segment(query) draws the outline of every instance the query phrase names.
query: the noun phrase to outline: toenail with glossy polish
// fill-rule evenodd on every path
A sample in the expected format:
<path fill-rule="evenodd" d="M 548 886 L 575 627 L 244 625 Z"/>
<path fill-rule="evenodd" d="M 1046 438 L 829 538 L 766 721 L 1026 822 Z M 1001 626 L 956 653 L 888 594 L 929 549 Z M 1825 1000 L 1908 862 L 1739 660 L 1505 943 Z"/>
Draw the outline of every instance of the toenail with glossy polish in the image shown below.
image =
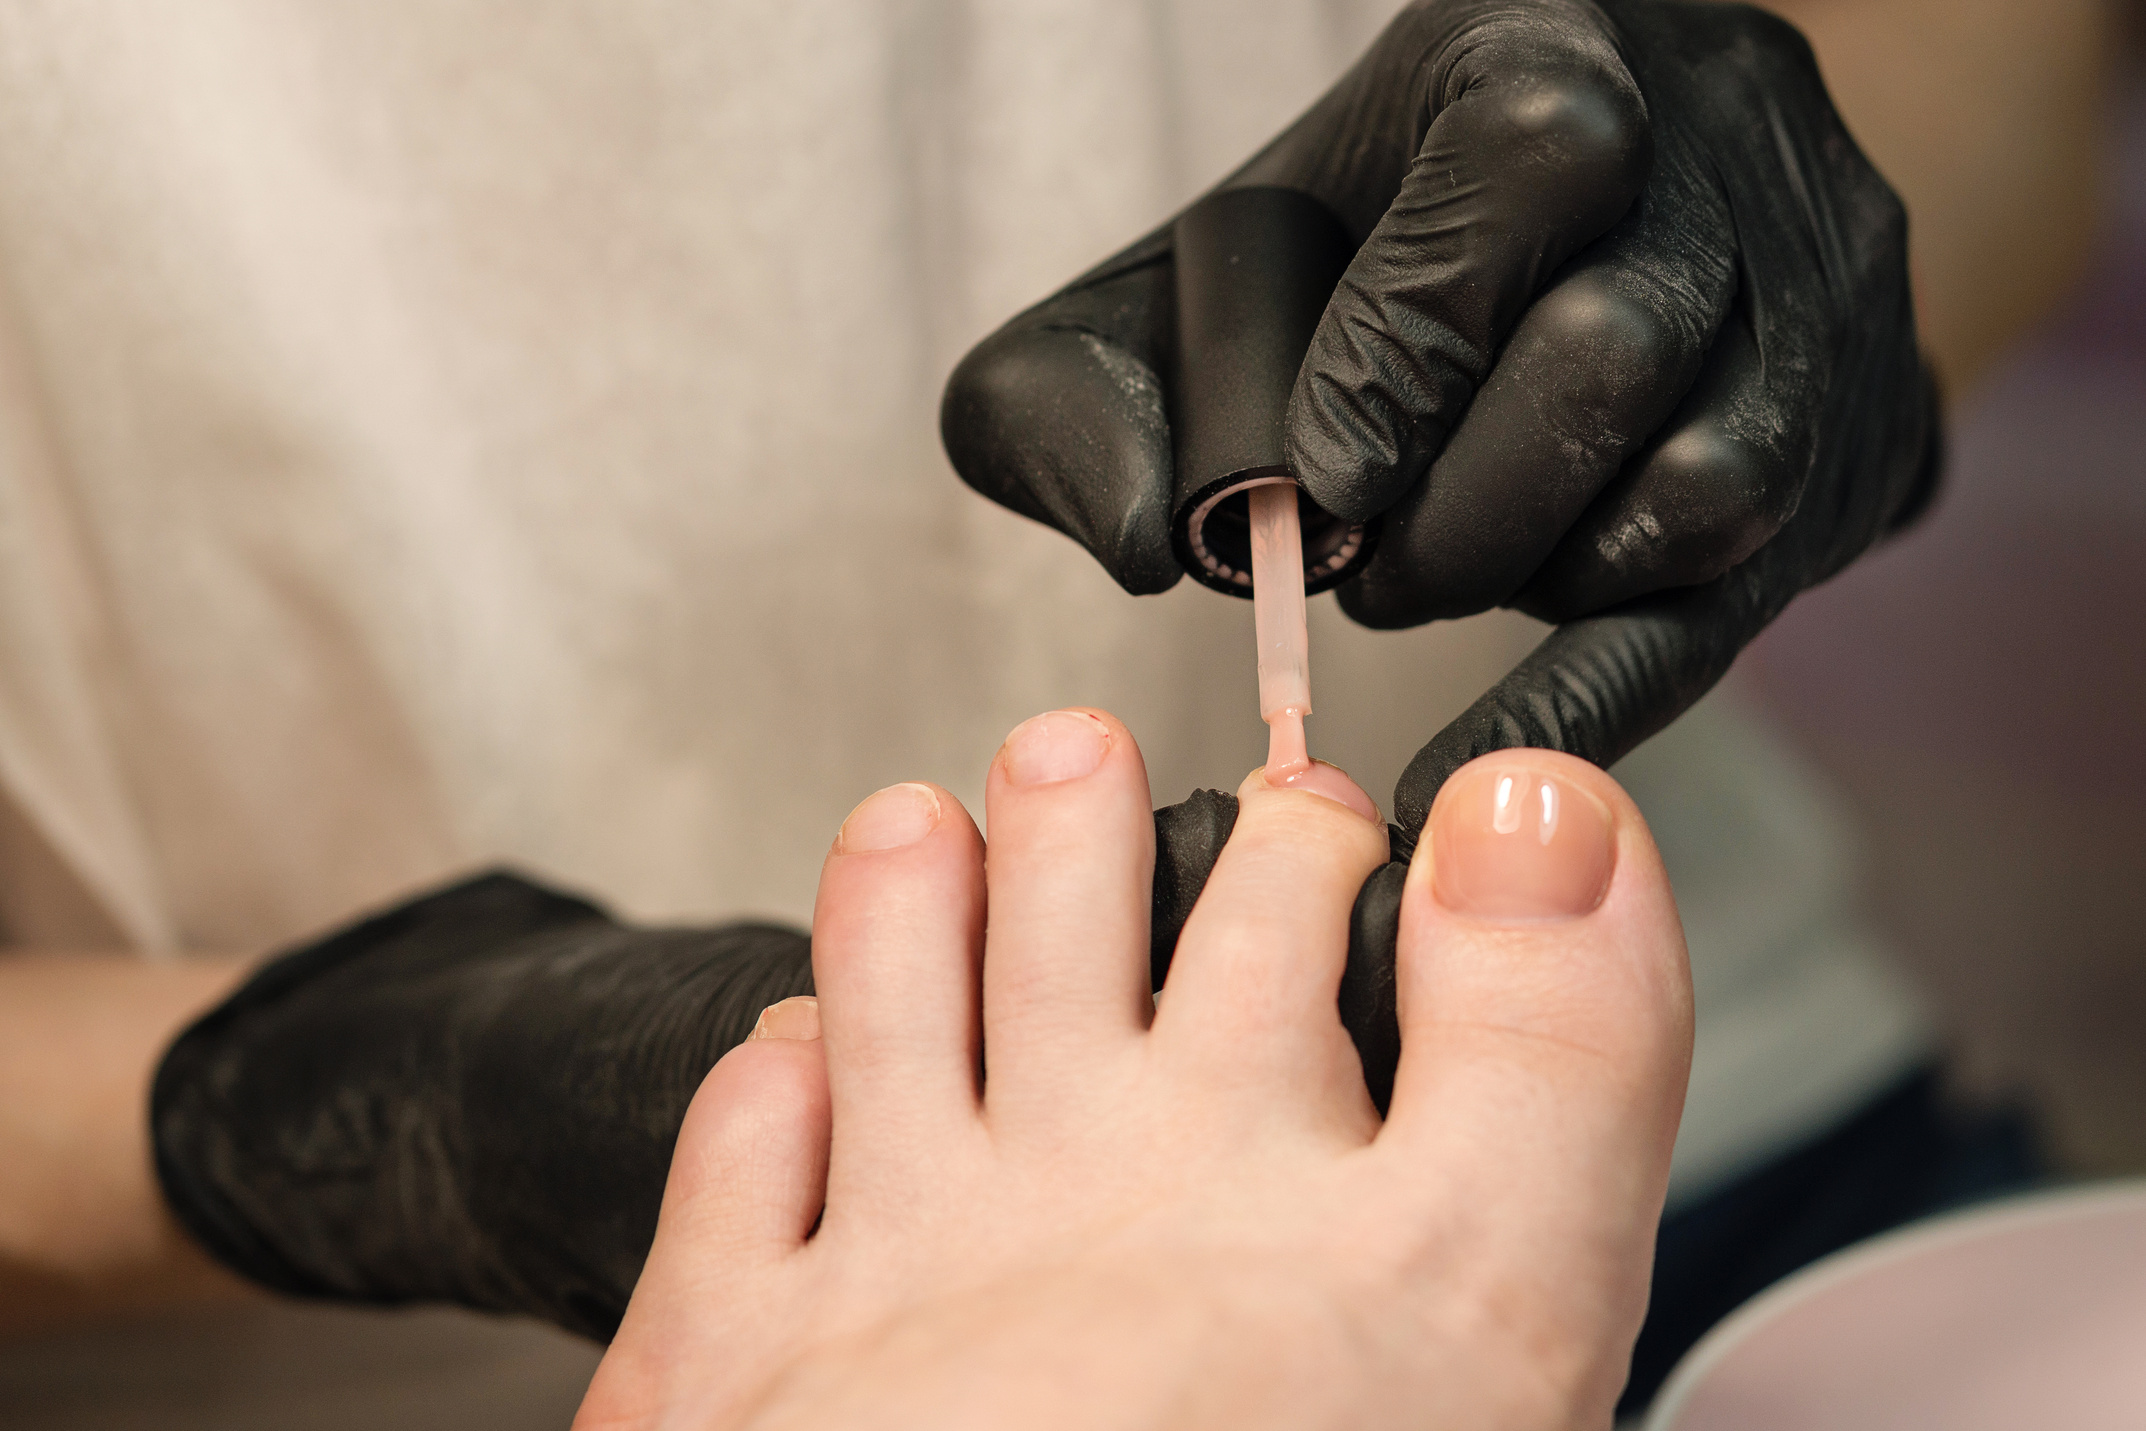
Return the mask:
<path fill-rule="evenodd" d="M 1520 763 L 1481 762 L 1458 773 L 1437 799 L 1431 823 L 1434 892 L 1439 903 L 1459 915 L 1491 919 L 1540 920 L 1573 918 L 1593 911 L 1605 896 L 1614 867 L 1614 823 L 1609 810 L 1592 795 L 1564 779 Z"/>
<path fill-rule="evenodd" d="M 1053 711 L 1030 719 L 1014 729 L 1005 742 L 1003 753 L 1004 768 L 1010 784 L 1030 786 L 1061 782 L 1086 776 L 1098 769 L 1109 749 L 1110 734 L 1106 725 L 1095 717 L 1079 711 Z"/>
<path fill-rule="evenodd" d="M 940 799 L 932 788 L 919 783 L 905 783 L 883 788 L 858 805 L 845 820 L 837 836 L 835 851 L 842 855 L 895 849 L 915 843 L 933 830 L 940 821 Z"/>
<path fill-rule="evenodd" d="M 807 995 L 786 999 L 764 1008 L 749 1036 L 748 1040 L 781 1039 L 811 1041 L 821 1038 L 820 1015 L 816 997 Z"/>
<path fill-rule="evenodd" d="M 1375 803 L 1348 775 L 1337 767 L 1322 761 L 1314 761 L 1285 774 L 1279 780 L 1262 768 L 1262 777 L 1271 788 L 1303 790 L 1347 807 L 1373 824 L 1383 824 L 1383 819 Z"/>

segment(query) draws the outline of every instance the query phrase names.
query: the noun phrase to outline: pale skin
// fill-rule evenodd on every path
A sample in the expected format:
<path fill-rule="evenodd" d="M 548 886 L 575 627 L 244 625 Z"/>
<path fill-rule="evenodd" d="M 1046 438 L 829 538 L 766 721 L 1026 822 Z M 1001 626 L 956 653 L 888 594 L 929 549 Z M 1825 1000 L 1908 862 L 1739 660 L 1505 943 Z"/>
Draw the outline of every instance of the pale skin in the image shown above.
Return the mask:
<path fill-rule="evenodd" d="M 1967 401 L 1997 358 L 2075 285 L 2090 254 L 2101 205 L 2100 173 L 2113 71 L 2121 53 L 2117 7 L 2105 0 L 1782 0 L 1767 7 L 1802 28 L 1814 47 L 1836 106 L 1865 153 L 1900 193 L 1908 209 L 1920 338 L 1950 400 Z"/>
<path fill-rule="evenodd" d="M 1107 748 L 1093 772 L 1037 782 L 1017 778 L 1032 721 L 1010 737 L 987 782 L 990 852 L 953 796 L 929 786 L 893 787 L 853 815 L 825 864 L 816 915 L 817 1011 L 781 1006 L 712 1072 L 687 1116 L 648 1269 L 576 1422 L 577 1431 L 654 1427 L 1606 1427 L 1640 1320 L 1691 1044 L 1689 977 L 1673 899 L 1643 820 L 1613 780 L 1580 760 L 1537 750 L 1486 756 L 1449 782 L 1409 878 L 1397 952 L 1403 1050 L 1390 1117 L 1380 1122 L 1335 1005 L 1354 893 L 1386 853 L 1383 828 L 1337 799 L 1247 779 L 1237 826 L 1184 933 L 1161 1001 L 1147 996 L 1149 788 L 1130 733 L 1091 711 L 1037 718 L 1093 724 Z M 1466 825 L 1487 828 L 1503 782 L 1529 820 L 1549 786 L 1574 837 L 1545 843 L 1526 823 L 1471 860 Z M 882 849 L 888 802 L 912 805 L 912 842 Z M 1513 916 L 1548 893 L 1580 913 Z"/>
<path fill-rule="evenodd" d="M 1773 7 L 1807 32 L 1850 130 L 1908 202 L 1924 345 L 1954 398 L 1966 396 L 1997 354 L 2068 288 L 2087 254 L 2099 201 L 2096 170 L 2115 26 L 2107 0 L 1785 0 Z M 177 1232 L 157 1199 L 142 1116 L 148 1073 L 173 1033 L 235 981 L 243 961 L 223 957 L 153 967 L 111 946 L 67 946 L 17 933 L 15 946 L 0 957 L 0 1335 L 121 1310 L 238 1293 Z M 25 879 L 49 885 L 54 863 L 1 846 L 0 891 Z"/>
<path fill-rule="evenodd" d="M 145 1121 L 149 1081 L 162 1050 L 177 1029 L 222 998 L 242 975 L 245 960 L 201 959 L 161 965 L 108 956 L 37 953 L 0 960 L 0 1335 L 38 1330 L 155 1305 L 256 1295 L 202 1254 L 168 1214 L 149 1162 Z"/>

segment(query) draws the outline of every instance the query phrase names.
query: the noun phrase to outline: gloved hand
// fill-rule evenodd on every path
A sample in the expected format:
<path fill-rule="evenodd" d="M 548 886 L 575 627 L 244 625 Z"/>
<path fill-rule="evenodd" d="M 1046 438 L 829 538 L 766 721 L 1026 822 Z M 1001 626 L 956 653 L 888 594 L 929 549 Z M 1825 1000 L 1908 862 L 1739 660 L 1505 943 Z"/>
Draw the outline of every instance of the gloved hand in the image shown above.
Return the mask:
<path fill-rule="evenodd" d="M 1784 21 L 1737 5 L 1631 0 L 1420 0 L 1402 13 L 1340 84 L 1226 183 L 1296 188 L 1324 202 L 1361 245 L 1315 335 L 1287 412 L 1287 455 L 1309 496 L 1340 518 L 1382 521 L 1373 557 L 1337 594 L 1346 612 L 1372 627 L 1402 627 L 1506 604 L 1565 625 L 1417 755 L 1394 796 L 1404 857 L 1446 776 L 1478 753 L 1524 743 L 1611 763 L 1687 709 L 1787 602 L 1914 515 L 1932 491 L 1940 459 L 1935 394 L 1917 356 L 1901 206 L 1840 126 L 1805 43 Z M 981 493 L 1074 536 L 1132 593 L 1161 592 L 1181 576 L 1170 544 L 1172 367 L 1176 354 L 1171 232 L 1166 226 L 1007 324 L 961 362 L 945 393 L 941 431 L 956 468 Z"/>
<path fill-rule="evenodd" d="M 812 988 L 807 937 L 787 928 L 742 923 L 709 929 L 627 927 L 590 903 L 495 873 L 414 901 L 275 960 L 174 1042 L 153 1085 L 151 1119 L 157 1169 L 172 1210 L 215 1257 L 242 1274 L 283 1293 L 374 1303 L 433 1301 L 535 1316 L 595 1338 L 615 1331 L 651 1242 L 674 1141 L 693 1092 L 721 1054 L 747 1036 L 765 1006 Z"/>

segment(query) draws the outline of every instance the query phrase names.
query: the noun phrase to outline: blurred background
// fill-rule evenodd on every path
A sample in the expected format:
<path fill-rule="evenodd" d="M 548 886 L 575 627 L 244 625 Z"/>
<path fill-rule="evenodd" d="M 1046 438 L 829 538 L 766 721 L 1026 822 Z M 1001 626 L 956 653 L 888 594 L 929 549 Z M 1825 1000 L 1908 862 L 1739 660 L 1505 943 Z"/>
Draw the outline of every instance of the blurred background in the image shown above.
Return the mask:
<path fill-rule="evenodd" d="M 1955 406 L 1949 484 L 1932 515 L 1909 534 L 1798 601 L 1746 656 L 1739 677 L 1796 744 L 1826 772 L 1862 822 L 1878 915 L 1939 1012 L 1961 1080 L 1975 1093 L 2022 1098 L 2040 1117 L 2059 1166 L 2076 1174 L 2146 1171 L 2146 371 L 2146 91 L 2135 66 L 2122 87 L 2107 158 L 2112 173 L 2102 235 L 2089 274 L 2057 316 Z"/>

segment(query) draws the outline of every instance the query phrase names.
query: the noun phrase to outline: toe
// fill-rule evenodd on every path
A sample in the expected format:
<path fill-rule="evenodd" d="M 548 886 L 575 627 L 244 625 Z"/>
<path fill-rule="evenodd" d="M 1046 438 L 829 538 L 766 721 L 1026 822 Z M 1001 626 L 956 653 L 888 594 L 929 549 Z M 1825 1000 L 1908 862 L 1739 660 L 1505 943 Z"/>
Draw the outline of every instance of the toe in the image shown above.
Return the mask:
<path fill-rule="evenodd" d="M 724 1056 L 706 1078 L 690 1106 L 675 1149 L 659 1225 L 659 1238 L 690 1245 L 694 1258 L 717 1263 L 759 1260 L 797 1248 L 808 1236 L 824 1201 L 831 1122 L 827 1067 L 819 1034 L 817 1000 L 808 996 L 781 1001 L 764 1012 L 751 1037 Z"/>
<path fill-rule="evenodd" d="M 679 1342 L 751 1305 L 762 1277 L 804 1244 L 824 1203 L 831 1127 L 827 1074 L 813 998 L 785 1000 L 765 1011 L 752 1036 L 726 1054 L 707 1075 L 689 1108 L 676 1144 L 653 1246 L 620 1328 L 575 1418 L 576 1431 L 657 1425 L 680 1380 L 698 1369 L 677 1354 Z"/>
<path fill-rule="evenodd" d="M 1367 796 L 1336 767 L 1319 766 L 1316 779 L 1277 788 L 1256 770 L 1239 789 L 1239 819 L 1180 937 L 1155 1025 L 1156 1040 L 1183 1049 L 1256 1099 L 1312 1100 L 1315 1106 L 1345 1109 L 1354 1124 L 1375 1123 L 1352 1044 L 1338 1018 L 1337 993 L 1347 951 L 1350 912 L 1365 878 L 1387 858 L 1386 832 Z"/>
<path fill-rule="evenodd" d="M 813 961 L 833 1101 L 842 1131 L 833 1174 L 839 1186 L 853 1168 L 870 1177 L 875 1166 L 912 1161 L 919 1141 L 976 1117 L 979 1086 L 979 980 L 984 918 L 983 845 L 973 823 L 952 794 L 925 783 L 885 788 L 862 803 L 845 823 L 823 867 L 813 926 Z"/>
<path fill-rule="evenodd" d="M 996 1119 L 1020 1109 L 1063 1108 L 1067 1089 L 1111 1046 L 1128 1046 L 1145 1030 L 1152 1003 L 1148 984 L 1155 826 L 1144 764 L 1128 729 L 1104 712 L 1081 709 L 1049 712 L 1025 722 L 1009 736 L 988 778 L 990 930 L 984 970 L 984 1023 L 989 1075 L 987 1099 Z"/>
<path fill-rule="evenodd" d="M 1607 774 L 1571 755 L 1511 749 L 1480 758 L 1454 774 L 1437 797 L 1403 897 L 1396 970 L 1402 1050 L 1389 1117 L 1376 1150 L 1411 1167 L 1440 1169 L 1447 1203 L 1503 1210 L 1467 1240 L 1482 1264 L 1543 1268 L 1542 1316 L 1635 1333 L 1644 1307 L 1651 1236 L 1661 1210 L 1691 1047 L 1691 996 L 1681 927 L 1658 854 L 1636 807 Z M 1577 1338 L 1576 1346 L 1616 1344 L 1614 1336 Z M 1602 1374 L 1622 1374 L 1613 1345 Z M 1517 1229 L 1526 1229 L 1524 1247 L 1500 1244 Z"/>

